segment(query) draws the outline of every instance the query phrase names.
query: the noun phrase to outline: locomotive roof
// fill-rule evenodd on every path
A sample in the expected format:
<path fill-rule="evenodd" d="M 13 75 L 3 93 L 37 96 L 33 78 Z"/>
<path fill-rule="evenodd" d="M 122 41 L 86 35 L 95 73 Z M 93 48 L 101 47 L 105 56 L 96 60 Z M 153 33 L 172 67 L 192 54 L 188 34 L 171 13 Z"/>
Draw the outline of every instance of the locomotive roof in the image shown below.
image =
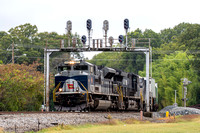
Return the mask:
<path fill-rule="evenodd" d="M 108 67 L 102 65 L 97 67 L 99 68 L 97 69 L 101 69 L 100 70 L 104 68 L 107 68 L 116 70 L 116 71 L 119 75 L 124 76 L 131 75 L 138 76 L 140 76 L 134 73 L 126 72 L 119 69 Z M 84 60 L 80 60 L 80 63 L 77 63 L 83 65 L 85 64 L 91 66 L 95 66 L 95 64 L 93 64 Z M 62 66 L 60 67 L 65 66 L 67 65 L 63 62 L 61 63 L 56 67 Z"/>
<path fill-rule="evenodd" d="M 81 61 L 82 64 L 82 62 L 91 66 L 93 66 L 95 65 L 85 61 Z"/>

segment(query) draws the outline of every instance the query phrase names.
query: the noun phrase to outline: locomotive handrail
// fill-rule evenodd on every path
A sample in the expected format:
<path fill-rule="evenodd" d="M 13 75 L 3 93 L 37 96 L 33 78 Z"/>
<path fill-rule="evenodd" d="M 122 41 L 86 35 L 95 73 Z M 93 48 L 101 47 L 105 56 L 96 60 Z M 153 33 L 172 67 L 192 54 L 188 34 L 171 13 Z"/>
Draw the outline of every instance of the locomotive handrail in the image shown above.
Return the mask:
<path fill-rule="evenodd" d="M 78 81 L 86 91 L 87 97 L 87 102 L 89 102 L 89 96 L 88 91 L 83 84 L 79 81 Z"/>
<path fill-rule="evenodd" d="M 122 103 L 123 101 L 123 94 L 121 89 L 121 85 L 119 88 L 117 85 L 116 89 L 119 95 L 119 101 L 120 99 Z"/>
<path fill-rule="evenodd" d="M 61 83 L 60 81 L 59 83 L 53 91 L 53 102 L 56 102 L 56 98 L 55 93 L 58 89 Z"/>

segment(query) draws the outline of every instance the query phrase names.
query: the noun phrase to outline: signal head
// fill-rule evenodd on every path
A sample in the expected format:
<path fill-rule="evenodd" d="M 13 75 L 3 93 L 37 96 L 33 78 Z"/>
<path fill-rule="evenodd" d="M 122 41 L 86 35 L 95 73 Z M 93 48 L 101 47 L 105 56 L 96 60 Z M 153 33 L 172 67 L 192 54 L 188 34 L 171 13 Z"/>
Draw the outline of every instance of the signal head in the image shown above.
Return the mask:
<path fill-rule="evenodd" d="M 72 23 L 69 19 L 69 21 L 67 21 L 67 25 L 66 29 L 69 31 L 73 30 L 72 29 Z"/>
<path fill-rule="evenodd" d="M 86 25 L 88 30 L 91 30 L 92 26 L 92 22 L 89 18 L 87 21 L 87 25 Z"/>
<path fill-rule="evenodd" d="M 126 31 L 129 27 L 129 20 L 128 19 L 124 19 L 124 29 L 126 29 Z"/>
<path fill-rule="evenodd" d="M 109 24 L 108 20 L 104 20 L 103 25 L 103 29 L 107 31 L 108 29 L 109 31 Z"/>
<path fill-rule="evenodd" d="M 119 35 L 118 39 L 120 43 L 121 45 L 123 41 L 123 36 L 121 35 Z"/>
<path fill-rule="evenodd" d="M 82 43 L 85 44 L 87 40 L 85 35 L 84 34 L 81 38 Z"/>

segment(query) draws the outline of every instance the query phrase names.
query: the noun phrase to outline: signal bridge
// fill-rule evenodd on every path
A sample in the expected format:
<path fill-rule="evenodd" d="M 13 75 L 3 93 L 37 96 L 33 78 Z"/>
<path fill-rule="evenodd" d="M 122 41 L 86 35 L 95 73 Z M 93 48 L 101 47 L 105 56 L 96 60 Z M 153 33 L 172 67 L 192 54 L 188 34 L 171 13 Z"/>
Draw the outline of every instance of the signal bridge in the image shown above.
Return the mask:
<path fill-rule="evenodd" d="M 105 39 L 104 43 L 105 43 L 103 47 L 103 39 L 93 39 L 93 44 L 94 45 L 90 46 L 90 39 L 91 39 L 90 35 L 90 31 L 92 27 L 92 22 L 90 19 L 85 22 L 87 23 L 86 25 L 88 32 L 88 45 L 86 46 L 87 37 L 84 34 L 81 38 L 82 44 L 84 45 L 76 47 L 77 45 L 76 41 L 72 41 L 72 46 L 70 43 L 70 37 L 69 35 L 67 48 L 66 45 L 65 47 L 63 41 L 61 41 L 60 48 L 55 49 L 51 49 L 45 48 L 44 51 L 44 80 L 45 78 L 44 85 L 44 104 L 46 107 L 46 111 L 49 111 L 49 77 L 50 69 L 49 60 L 51 53 L 56 52 L 90 52 L 101 51 L 120 52 L 127 52 L 144 53 L 146 56 L 146 103 L 146 111 L 148 112 L 150 111 L 149 96 L 150 85 L 149 82 L 149 68 L 150 46 L 149 48 L 143 47 L 135 47 L 136 43 L 137 42 L 133 39 L 131 47 L 128 47 L 127 42 L 127 31 L 129 27 L 129 23 L 128 19 L 125 19 L 124 22 L 124 27 L 126 31 L 126 43 L 123 47 L 122 43 L 124 42 L 123 35 L 120 35 L 118 38 L 119 44 L 120 42 L 120 47 L 113 47 L 114 41 L 115 40 L 113 37 L 109 37 L 108 41 L 109 39 L 110 46 L 107 46 L 107 37 L 108 25 L 108 21 L 104 21 L 103 25 L 104 23 L 103 29 L 105 30 L 104 35 Z M 71 27 L 72 25 L 71 21 L 68 21 L 67 23 L 67 27 L 68 33 L 70 33 L 72 29 Z M 144 43 L 149 43 L 149 47 L 150 45 L 150 38 L 149 41 Z M 45 98 L 46 96 L 46 100 Z"/>

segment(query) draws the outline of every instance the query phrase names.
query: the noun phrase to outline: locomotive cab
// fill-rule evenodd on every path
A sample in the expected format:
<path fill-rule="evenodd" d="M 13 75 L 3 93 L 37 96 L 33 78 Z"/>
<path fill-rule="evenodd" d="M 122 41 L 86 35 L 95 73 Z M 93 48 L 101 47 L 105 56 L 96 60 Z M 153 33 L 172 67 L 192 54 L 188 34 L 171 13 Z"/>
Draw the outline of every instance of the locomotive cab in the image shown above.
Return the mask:
<path fill-rule="evenodd" d="M 90 68 L 91 68 L 90 64 L 80 61 L 65 61 L 64 64 L 59 65 L 57 71 L 58 69 L 58 74 L 55 75 L 55 87 L 58 87 L 59 85 L 59 89 L 56 91 L 61 93 L 62 92 L 80 92 L 87 91 L 84 89 L 86 89 L 88 85 L 87 83 L 88 77 L 88 73 L 90 73 Z"/>

